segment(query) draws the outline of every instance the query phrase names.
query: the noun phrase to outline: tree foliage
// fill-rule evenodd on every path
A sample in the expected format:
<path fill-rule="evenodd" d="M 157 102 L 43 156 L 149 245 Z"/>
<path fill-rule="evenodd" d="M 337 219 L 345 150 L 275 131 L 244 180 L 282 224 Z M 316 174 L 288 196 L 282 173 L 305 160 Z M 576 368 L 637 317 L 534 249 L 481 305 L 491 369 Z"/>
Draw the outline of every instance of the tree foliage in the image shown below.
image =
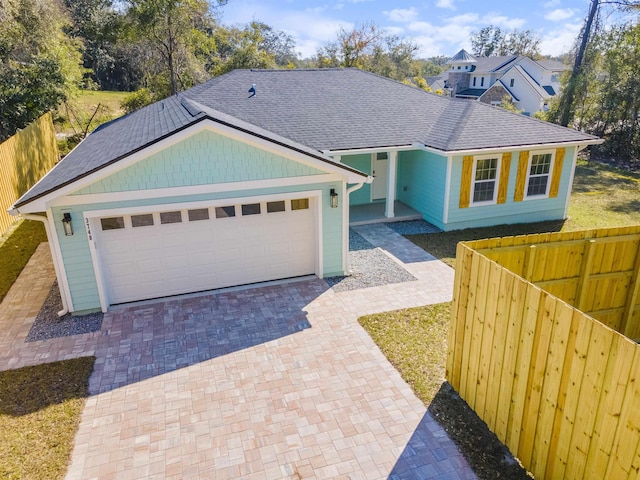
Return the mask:
<path fill-rule="evenodd" d="M 402 81 L 406 79 L 424 75 L 423 70 L 429 62 L 421 62 L 415 59 L 419 46 L 410 40 L 402 39 L 395 35 L 387 35 L 375 23 L 366 23 L 349 31 L 342 29 L 338 33 L 336 41 L 330 42 L 318 50 L 315 58 L 315 65 L 320 68 L 342 67 L 347 68 L 358 68 Z"/>
<path fill-rule="evenodd" d="M 506 32 L 496 26 L 491 25 L 472 33 L 471 37 L 472 49 L 472 53 L 477 56 L 494 56 L 521 55 L 533 58 L 538 58 L 540 54 L 539 48 L 541 40 L 539 36 L 531 30 L 515 30 Z"/>

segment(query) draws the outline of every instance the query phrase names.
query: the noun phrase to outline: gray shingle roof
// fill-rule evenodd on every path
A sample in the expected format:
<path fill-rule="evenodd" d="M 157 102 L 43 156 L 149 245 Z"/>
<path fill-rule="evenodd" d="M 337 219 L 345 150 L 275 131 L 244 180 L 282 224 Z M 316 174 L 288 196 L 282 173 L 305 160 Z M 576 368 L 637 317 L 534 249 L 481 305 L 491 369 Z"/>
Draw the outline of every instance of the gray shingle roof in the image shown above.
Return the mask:
<path fill-rule="evenodd" d="M 389 79 L 355 69 L 324 69 L 320 70 L 237 70 L 185 91 L 178 97 L 169 98 L 99 127 L 15 204 L 20 206 L 117 161 L 159 140 L 206 118 L 211 118 L 310 154 L 314 151 L 360 149 L 380 147 L 406 146 L 418 143 L 443 151 L 469 150 L 542 144 L 593 141 L 596 137 L 494 108 L 479 102 L 441 97 Z M 248 98 L 248 89 L 256 83 L 256 97 Z"/>
<path fill-rule="evenodd" d="M 457 53 L 447 62 L 448 64 L 459 63 L 474 63 L 477 61 L 475 57 L 469 53 L 464 49 L 462 49 Z"/>

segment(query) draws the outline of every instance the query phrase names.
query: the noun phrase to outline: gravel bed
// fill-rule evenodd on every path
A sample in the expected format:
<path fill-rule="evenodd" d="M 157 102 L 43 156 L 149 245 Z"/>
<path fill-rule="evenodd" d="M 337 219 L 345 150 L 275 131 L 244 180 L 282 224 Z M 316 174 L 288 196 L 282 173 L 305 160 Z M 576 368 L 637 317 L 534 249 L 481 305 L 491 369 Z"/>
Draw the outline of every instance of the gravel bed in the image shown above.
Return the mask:
<path fill-rule="evenodd" d="M 336 292 L 347 291 L 409 281 L 416 281 L 414 277 L 380 250 L 375 248 L 360 235 L 350 229 L 349 236 L 349 265 L 351 272 L 351 276 L 343 276 L 329 277 L 324 279 Z"/>
<path fill-rule="evenodd" d="M 423 220 L 409 220 L 411 221 L 393 222 L 385 223 L 388 227 L 397 233 L 403 235 L 423 234 L 432 233 L 438 233 L 443 231 Z"/>
<path fill-rule="evenodd" d="M 56 280 L 51 288 L 49 293 L 31 328 L 25 342 L 30 342 L 55 338 L 94 332 L 100 330 L 102 324 L 103 316 L 103 312 L 92 313 L 87 315 L 75 316 L 68 313 L 62 317 L 58 317 L 57 312 L 63 309 L 57 281 Z"/>

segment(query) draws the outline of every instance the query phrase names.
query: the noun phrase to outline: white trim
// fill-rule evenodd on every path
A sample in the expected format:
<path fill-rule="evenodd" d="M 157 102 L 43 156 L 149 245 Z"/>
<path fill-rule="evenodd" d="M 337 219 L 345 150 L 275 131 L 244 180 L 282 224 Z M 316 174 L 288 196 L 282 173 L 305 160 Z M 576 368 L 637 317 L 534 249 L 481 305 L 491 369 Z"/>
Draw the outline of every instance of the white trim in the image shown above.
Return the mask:
<path fill-rule="evenodd" d="M 324 274 L 323 252 L 322 207 L 323 190 L 312 190 L 279 194 L 229 198 L 194 202 L 172 203 L 168 204 L 98 210 L 87 211 L 83 212 L 85 227 L 97 230 L 98 226 L 97 221 L 99 217 L 120 216 L 136 214 L 200 208 L 207 207 L 224 206 L 232 204 L 242 204 L 252 202 L 262 202 L 293 199 L 304 197 L 309 197 L 310 208 L 314 208 L 314 215 L 316 215 L 317 240 L 316 261 L 316 275 L 322 279 Z M 102 312 L 106 312 L 109 306 L 109 300 L 106 287 L 104 283 L 104 277 L 97 250 L 99 246 L 95 245 L 94 234 L 87 230 L 87 237 L 91 253 L 92 261 L 97 284 Z"/>
<path fill-rule="evenodd" d="M 397 162 L 397 151 L 388 152 L 387 157 L 387 189 L 385 209 L 385 218 L 392 218 L 395 216 L 394 205 L 396 194 L 396 184 Z"/>
<path fill-rule="evenodd" d="M 598 138 L 598 139 L 569 142 L 564 143 L 560 142 L 544 144 L 526 145 L 516 145 L 500 147 L 494 147 L 477 149 L 457 150 L 446 151 L 436 149 L 422 145 L 415 147 L 427 151 L 437 153 L 443 156 L 450 155 L 454 155 L 458 156 L 465 155 L 472 155 L 490 153 L 498 153 L 512 151 L 528 150 L 534 148 L 540 149 L 559 148 L 567 148 L 577 146 L 585 147 L 588 145 L 594 145 L 604 143 L 603 139 Z"/>
<path fill-rule="evenodd" d="M 181 187 L 174 187 L 154 189 L 79 195 L 71 195 L 57 198 L 51 202 L 51 206 L 65 206 L 122 201 L 142 200 L 167 197 L 184 196 L 230 192 L 237 191 L 284 187 L 343 181 L 343 177 L 336 174 L 324 174 L 299 177 L 290 177 L 260 180 L 200 185 Z"/>
<path fill-rule="evenodd" d="M 447 155 L 447 167 L 445 189 L 445 200 L 443 210 L 443 223 L 446 224 L 448 223 L 449 209 L 449 205 L 451 194 L 451 181 L 452 177 L 453 157 L 452 155 Z"/>
<path fill-rule="evenodd" d="M 502 159 L 501 155 L 495 154 L 486 154 L 484 155 L 478 155 L 473 157 L 473 165 L 470 189 L 470 201 L 469 206 L 472 207 L 484 206 L 497 204 L 497 199 L 499 187 L 500 176 L 502 165 Z M 487 159 L 497 159 L 496 170 L 496 175 L 494 180 L 493 200 L 474 202 L 475 183 L 488 183 L 489 180 L 481 180 L 476 182 L 475 178 L 476 174 L 477 164 L 479 160 L 483 160 Z"/>
<path fill-rule="evenodd" d="M 58 233 L 55 227 L 55 220 L 51 207 L 46 212 L 50 228 L 52 231 L 54 237 L 52 240 L 53 244 L 51 248 L 54 255 L 57 260 L 54 263 L 54 268 L 57 261 L 58 265 L 58 268 L 60 272 L 59 284 L 60 294 L 66 298 L 66 304 L 70 312 L 75 311 L 71 296 L 66 270 L 59 239 L 58 237 Z"/>
<path fill-rule="evenodd" d="M 343 183 L 342 190 L 342 273 L 346 274 L 348 270 L 349 233 L 349 212 L 350 198 L 346 183 Z"/>
<path fill-rule="evenodd" d="M 47 204 L 53 199 L 72 193 L 128 167 L 203 131 L 208 131 L 219 134 L 257 148 L 329 173 L 338 174 L 346 178 L 349 183 L 356 183 L 363 180 L 364 175 L 353 173 L 351 169 L 336 163 L 329 157 L 325 156 L 327 162 L 312 158 L 312 153 L 307 154 L 296 151 L 291 148 L 278 145 L 274 143 L 220 124 L 208 119 L 199 122 L 150 145 L 118 161 L 82 178 L 78 179 L 43 196 L 28 203 L 23 207 L 25 211 L 34 212 L 44 211 Z M 323 156 L 322 152 L 318 152 L 317 156 Z"/>
<path fill-rule="evenodd" d="M 539 150 L 535 151 L 530 151 L 527 167 L 526 177 L 524 187 L 524 194 L 523 201 L 549 198 L 549 194 L 555 165 L 555 158 L 556 150 Z M 545 194 L 528 196 L 528 189 L 530 178 L 530 173 L 533 156 L 538 155 L 546 155 L 548 154 L 552 155 L 551 156 L 549 172 L 547 174 L 539 175 L 535 175 L 536 177 L 547 176 L 547 181 Z"/>
<path fill-rule="evenodd" d="M 569 205 L 571 197 L 573 184 L 575 175 L 575 171 L 577 166 L 577 162 L 578 154 L 580 149 L 577 146 L 574 151 L 572 162 L 572 166 L 571 170 L 570 175 L 566 199 L 565 203 L 564 216 L 565 220 L 568 216 Z"/>
<path fill-rule="evenodd" d="M 583 148 L 589 145 L 594 145 L 603 143 L 604 139 L 597 139 L 568 142 L 558 142 L 545 144 L 523 145 L 517 145 L 458 150 L 443 150 L 428 146 L 421 143 L 414 143 L 410 145 L 395 147 L 385 147 L 337 150 L 330 151 L 331 155 L 339 154 L 344 155 L 349 155 L 373 153 L 383 151 L 403 151 L 422 150 L 438 154 L 442 156 L 455 155 L 465 155 L 482 154 L 486 152 L 500 152 L 522 150 L 534 148 L 552 148 L 580 146 Z M 372 183 L 368 181 L 364 183 Z"/>

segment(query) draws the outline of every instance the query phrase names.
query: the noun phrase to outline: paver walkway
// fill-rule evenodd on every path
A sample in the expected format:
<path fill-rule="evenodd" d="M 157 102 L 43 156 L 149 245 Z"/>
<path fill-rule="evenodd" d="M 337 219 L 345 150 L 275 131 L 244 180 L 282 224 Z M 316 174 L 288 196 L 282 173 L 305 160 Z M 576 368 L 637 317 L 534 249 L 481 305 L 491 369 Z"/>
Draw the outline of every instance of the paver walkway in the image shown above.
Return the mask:
<path fill-rule="evenodd" d="M 67 479 L 110 478 L 250 478 L 260 479 L 295 478 L 405 479 L 420 478 L 465 479 L 475 477 L 459 452 L 357 322 L 359 315 L 450 300 L 453 271 L 442 263 L 425 257 L 423 251 L 383 225 L 357 227 L 358 232 L 374 245 L 383 245 L 404 259 L 404 266 L 418 281 L 336 293 L 318 279 L 230 292 L 178 298 L 170 301 L 117 308 L 105 315 L 101 332 L 40 342 L 22 343 L 39 307 L 54 281 L 45 245 L 41 245 L 0 309 L 0 369 L 96 353 L 97 361 L 89 384 L 92 395 L 86 402 Z"/>

